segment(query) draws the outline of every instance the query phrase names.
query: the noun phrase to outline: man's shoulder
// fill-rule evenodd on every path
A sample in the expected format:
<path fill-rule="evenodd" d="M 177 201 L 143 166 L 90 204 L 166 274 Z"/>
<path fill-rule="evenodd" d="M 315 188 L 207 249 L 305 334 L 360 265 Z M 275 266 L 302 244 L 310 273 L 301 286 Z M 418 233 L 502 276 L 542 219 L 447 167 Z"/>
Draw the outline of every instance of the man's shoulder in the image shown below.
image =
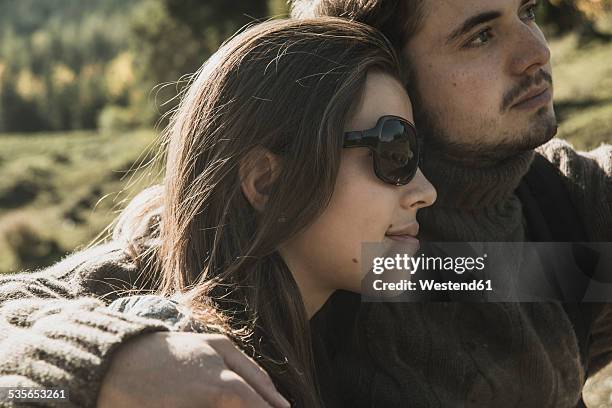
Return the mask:
<path fill-rule="evenodd" d="M 602 144 L 598 147 L 589 151 L 578 151 L 569 142 L 555 138 L 535 150 L 558 169 L 569 194 L 584 223 L 587 234 L 590 240 L 605 241 L 612 240 L 612 144 Z"/>
<path fill-rule="evenodd" d="M 589 151 L 581 151 L 577 150 L 567 141 L 558 138 L 554 138 L 536 149 L 536 151 L 557 167 L 564 176 L 572 180 L 575 180 L 593 174 L 599 174 L 603 179 L 602 181 L 610 182 L 612 175 L 612 145 L 603 143 L 598 147 Z"/>

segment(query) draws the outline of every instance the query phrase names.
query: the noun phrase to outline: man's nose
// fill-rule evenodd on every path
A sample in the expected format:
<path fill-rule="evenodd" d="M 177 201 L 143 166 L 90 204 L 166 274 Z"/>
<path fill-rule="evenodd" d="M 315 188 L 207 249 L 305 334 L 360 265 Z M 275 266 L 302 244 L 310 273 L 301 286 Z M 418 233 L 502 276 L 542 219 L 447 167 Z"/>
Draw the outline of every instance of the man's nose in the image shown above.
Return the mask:
<path fill-rule="evenodd" d="M 534 25 L 528 25 L 521 23 L 520 27 L 513 38 L 512 51 L 510 62 L 510 68 L 511 74 L 519 76 L 534 76 L 541 68 L 549 63 L 551 55 L 550 50 L 544 36 L 538 27 Z"/>
<path fill-rule="evenodd" d="M 435 201 L 437 197 L 437 193 L 435 188 L 427 179 L 419 169 L 415 175 L 414 179 L 403 189 L 401 199 L 401 207 L 405 209 L 417 210 L 421 208 L 431 206 Z"/>

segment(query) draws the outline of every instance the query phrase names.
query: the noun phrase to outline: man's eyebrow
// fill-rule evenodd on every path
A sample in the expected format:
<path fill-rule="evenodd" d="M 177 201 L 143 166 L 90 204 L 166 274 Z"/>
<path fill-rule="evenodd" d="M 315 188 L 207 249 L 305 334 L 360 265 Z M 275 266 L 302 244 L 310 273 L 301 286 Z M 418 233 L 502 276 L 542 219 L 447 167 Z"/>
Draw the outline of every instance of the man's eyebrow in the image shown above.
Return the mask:
<path fill-rule="evenodd" d="M 473 16 L 464 21 L 462 25 L 458 28 L 453 31 L 447 38 L 446 44 L 448 44 L 454 41 L 458 38 L 471 30 L 475 27 L 486 22 L 499 18 L 503 14 L 498 11 L 488 11 Z"/>

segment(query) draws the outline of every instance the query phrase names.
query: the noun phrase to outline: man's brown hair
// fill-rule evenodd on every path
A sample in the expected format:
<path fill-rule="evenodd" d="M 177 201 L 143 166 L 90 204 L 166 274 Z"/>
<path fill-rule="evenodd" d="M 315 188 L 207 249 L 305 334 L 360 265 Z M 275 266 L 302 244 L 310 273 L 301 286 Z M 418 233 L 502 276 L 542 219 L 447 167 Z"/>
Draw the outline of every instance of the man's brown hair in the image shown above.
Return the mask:
<path fill-rule="evenodd" d="M 399 52 L 405 45 L 420 29 L 424 16 L 424 0 L 293 0 L 291 6 L 291 16 L 295 18 L 306 18 L 328 16 L 345 18 L 367 24 L 381 31 Z"/>

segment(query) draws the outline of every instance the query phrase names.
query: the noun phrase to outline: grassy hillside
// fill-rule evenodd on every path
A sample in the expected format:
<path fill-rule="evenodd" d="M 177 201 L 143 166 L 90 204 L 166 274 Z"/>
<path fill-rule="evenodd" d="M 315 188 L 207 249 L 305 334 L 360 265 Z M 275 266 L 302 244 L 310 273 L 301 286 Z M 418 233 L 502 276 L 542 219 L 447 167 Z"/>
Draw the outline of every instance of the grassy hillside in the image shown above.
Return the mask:
<path fill-rule="evenodd" d="M 585 149 L 596 147 L 600 142 L 612 143 L 612 43 L 593 42 L 579 47 L 576 35 L 570 35 L 551 42 L 556 111 L 560 123 L 559 136 L 572 142 L 576 148 Z"/>
<path fill-rule="evenodd" d="M 134 172 L 130 175 L 127 171 L 150 158 L 151 154 L 145 154 L 146 147 L 154 141 L 154 132 L 149 129 L 118 135 L 104 135 L 93 132 L 81 132 L 54 134 L 0 135 L 0 170 L 3 176 L 0 180 L 0 271 L 5 272 L 25 268 L 33 268 L 51 263 L 64 253 L 89 242 L 111 221 L 126 198 L 143 187 L 143 172 Z"/>

